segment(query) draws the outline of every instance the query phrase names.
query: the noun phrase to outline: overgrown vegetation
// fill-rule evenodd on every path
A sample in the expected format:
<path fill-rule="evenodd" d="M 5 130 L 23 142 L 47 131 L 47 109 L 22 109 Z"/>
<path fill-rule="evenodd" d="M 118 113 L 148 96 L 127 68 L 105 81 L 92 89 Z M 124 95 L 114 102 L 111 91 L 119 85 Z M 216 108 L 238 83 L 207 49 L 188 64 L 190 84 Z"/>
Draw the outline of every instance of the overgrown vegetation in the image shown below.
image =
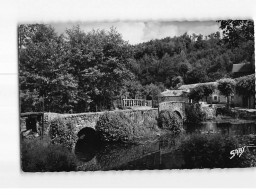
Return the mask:
<path fill-rule="evenodd" d="M 224 78 L 226 79 L 221 79 L 218 81 L 218 85 L 217 87 L 221 94 L 225 96 L 226 96 L 227 100 L 227 108 L 229 108 L 230 104 L 230 97 L 233 93 L 234 95 L 235 90 L 236 82 L 234 79 L 228 78 Z"/>
<path fill-rule="evenodd" d="M 234 117 L 232 118 L 237 118 L 238 117 L 238 113 L 229 108 L 225 107 L 218 107 L 220 108 L 216 108 L 216 116 L 220 115 Z"/>
<path fill-rule="evenodd" d="M 49 139 L 44 138 L 46 139 L 35 138 L 37 139 L 29 140 L 27 139 L 21 140 L 21 166 L 23 171 L 26 172 L 41 172 L 62 171 L 75 171 L 76 169 L 76 156 L 63 146 L 59 144 L 51 144 Z"/>
<path fill-rule="evenodd" d="M 250 97 L 255 95 L 255 74 L 251 74 L 253 75 L 250 75 L 242 77 L 236 79 L 236 92 L 244 97 L 249 98 L 250 98 Z"/>
<path fill-rule="evenodd" d="M 99 133 L 99 134 L 101 141 L 106 142 L 114 142 L 131 143 L 135 143 L 147 138 L 154 137 L 155 132 L 156 134 L 157 129 L 152 129 L 131 121 L 128 117 L 126 117 L 124 113 L 120 112 L 107 112 L 100 116 L 95 128 Z"/>
<path fill-rule="evenodd" d="M 216 87 L 215 85 L 211 84 L 198 84 L 196 87 L 191 90 L 188 94 L 189 99 L 191 99 L 196 103 L 197 103 L 205 97 L 206 98 L 213 93 Z"/>
<path fill-rule="evenodd" d="M 183 125 L 182 118 L 179 117 L 177 113 L 168 111 L 169 110 L 164 110 L 159 113 L 158 122 L 159 127 L 166 130 L 170 131 L 174 133 L 178 133 L 179 132 L 183 129 Z"/>
<path fill-rule="evenodd" d="M 75 143 L 76 145 L 77 137 L 74 132 L 73 127 L 74 129 L 73 123 L 69 120 L 67 119 L 57 118 L 52 121 L 51 122 L 50 127 L 49 134 L 51 141 L 52 144 L 60 144 L 64 147 L 70 150 L 73 150 Z"/>
<path fill-rule="evenodd" d="M 186 122 L 189 123 L 199 123 L 206 120 L 206 113 L 203 112 L 201 108 L 200 104 L 196 103 L 194 104 L 186 104 L 185 108 L 186 118 Z"/>
<path fill-rule="evenodd" d="M 218 134 L 206 135 L 199 134 L 195 134 L 189 137 L 188 137 L 181 143 L 180 148 L 182 152 L 185 161 L 186 167 L 183 168 L 224 168 L 247 167 L 251 167 L 256 166 L 255 152 L 251 152 L 246 149 L 244 153 L 240 157 L 236 156 L 230 160 L 231 155 L 230 152 L 240 147 L 245 146 L 243 145 L 239 144 L 238 140 L 232 137 L 227 137 Z"/>

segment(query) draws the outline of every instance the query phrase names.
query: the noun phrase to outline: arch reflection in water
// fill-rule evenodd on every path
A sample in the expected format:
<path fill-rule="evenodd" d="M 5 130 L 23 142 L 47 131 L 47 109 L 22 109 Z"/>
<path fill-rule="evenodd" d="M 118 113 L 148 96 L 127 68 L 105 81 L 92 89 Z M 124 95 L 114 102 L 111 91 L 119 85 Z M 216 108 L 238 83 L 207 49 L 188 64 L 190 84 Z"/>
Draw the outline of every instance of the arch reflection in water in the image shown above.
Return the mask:
<path fill-rule="evenodd" d="M 78 140 L 75 147 L 75 153 L 79 159 L 85 162 L 87 162 L 91 160 L 96 156 L 97 152 L 100 147 L 100 139 L 98 134 L 93 128 L 89 127 L 84 127 L 86 128 L 81 129 L 77 135 L 79 139 Z"/>

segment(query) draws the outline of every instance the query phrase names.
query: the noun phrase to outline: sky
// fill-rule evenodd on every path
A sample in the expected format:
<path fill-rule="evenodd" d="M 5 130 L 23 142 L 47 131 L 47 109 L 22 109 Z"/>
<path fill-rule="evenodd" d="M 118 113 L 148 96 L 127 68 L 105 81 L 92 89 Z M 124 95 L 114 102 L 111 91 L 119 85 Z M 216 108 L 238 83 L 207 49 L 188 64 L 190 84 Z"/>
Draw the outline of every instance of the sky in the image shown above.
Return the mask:
<path fill-rule="evenodd" d="M 195 33 L 196 34 L 208 35 L 217 31 L 219 31 L 219 24 L 215 21 L 179 21 L 181 22 L 173 21 L 116 21 L 112 22 L 72 22 L 62 23 L 50 23 L 55 29 L 58 33 L 65 33 L 65 30 L 73 27 L 74 26 L 79 25 L 82 30 L 88 32 L 94 29 L 96 30 L 99 29 L 109 30 L 112 27 L 116 28 L 118 32 L 122 35 L 123 39 L 131 44 L 136 44 L 148 41 L 154 39 L 159 39 L 167 37 L 167 36 L 172 37 L 181 35 L 185 33 L 191 34 Z"/>

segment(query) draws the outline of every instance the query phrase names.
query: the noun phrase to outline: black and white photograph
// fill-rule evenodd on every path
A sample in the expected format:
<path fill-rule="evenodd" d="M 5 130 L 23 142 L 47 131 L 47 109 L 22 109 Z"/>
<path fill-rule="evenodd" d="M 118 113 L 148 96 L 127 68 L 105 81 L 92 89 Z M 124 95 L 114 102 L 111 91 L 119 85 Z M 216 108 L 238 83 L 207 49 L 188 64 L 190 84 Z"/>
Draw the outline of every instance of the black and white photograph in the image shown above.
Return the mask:
<path fill-rule="evenodd" d="M 256 132 L 255 79 L 254 24 L 253 20 L 235 20 L 175 21 L 140 21 L 80 22 L 19 23 L 17 27 L 18 56 L 20 141 L 21 168 L 22 172 L 50 172 L 128 170 L 200 169 L 229 168 L 248 168 L 256 166 Z"/>

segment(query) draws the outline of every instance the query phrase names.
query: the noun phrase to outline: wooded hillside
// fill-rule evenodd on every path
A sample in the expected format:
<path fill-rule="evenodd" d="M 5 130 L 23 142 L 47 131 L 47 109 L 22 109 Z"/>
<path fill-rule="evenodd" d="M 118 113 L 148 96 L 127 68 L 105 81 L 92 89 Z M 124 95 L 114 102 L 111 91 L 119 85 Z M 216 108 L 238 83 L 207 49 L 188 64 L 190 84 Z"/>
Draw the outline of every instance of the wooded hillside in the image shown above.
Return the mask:
<path fill-rule="evenodd" d="M 217 32 L 204 37 L 196 34 L 190 35 L 186 33 L 180 36 L 153 40 L 136 45 L 131 45 L 123 39 L 121 35 L 113 28 L 108 31 L 99 30 L 85 33 L 78 26 L 67 30 L 65 34 L 58 35 L 51 26 L 44 24 L 22 25 L 18 26 L 19 56 L 19 77 L 21 112 L 36 111 L 47 111 L 63 113 L 68 112 L 79 112 L 107 110 L 112 109 L 114 100 L 124 97 L 153 99 L 166 88 L 170 89 L 176 88 L 182 84 L 215 81 L 219 79 L 233 76 L 231 72 L 232 65 L 236 63 L 249 62 L 254 66 L 254 26 L 253 21 L 218 21 L 222 33 Z M 248 75 L 254 73 L 253 69 Z"/>

